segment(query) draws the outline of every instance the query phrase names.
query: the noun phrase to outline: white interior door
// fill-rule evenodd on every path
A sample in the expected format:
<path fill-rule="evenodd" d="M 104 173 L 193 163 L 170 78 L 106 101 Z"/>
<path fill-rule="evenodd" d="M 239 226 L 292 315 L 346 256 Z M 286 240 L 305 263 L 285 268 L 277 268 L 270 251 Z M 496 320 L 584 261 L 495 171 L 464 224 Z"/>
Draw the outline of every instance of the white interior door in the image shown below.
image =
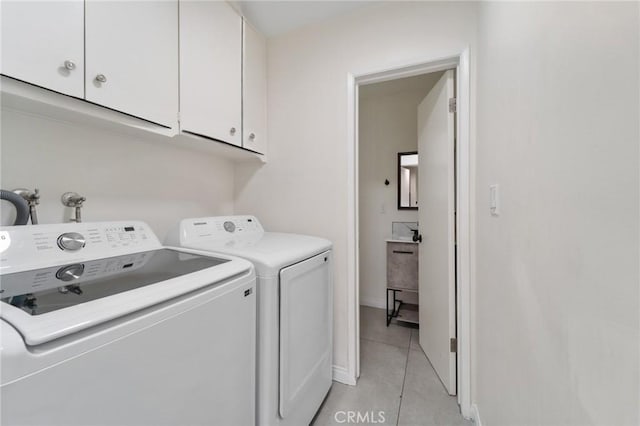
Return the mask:
<path fill-rule="evenodd" d="M 456 328 L 455 295 L 455 218 L 454 213 L 455 203 L 454 158 L 455 128 L 454 113 L 449 112 L 449 99 L 454 97 L 454 71 L 448 70 L 421 103 L 418 108 L 419 202 L 419 224 L 422 240 L 419 255 L 419 343 L 450 395 L 456 395 L 456 354 L 451 351 L 451 338 L 455 337 Z"/>

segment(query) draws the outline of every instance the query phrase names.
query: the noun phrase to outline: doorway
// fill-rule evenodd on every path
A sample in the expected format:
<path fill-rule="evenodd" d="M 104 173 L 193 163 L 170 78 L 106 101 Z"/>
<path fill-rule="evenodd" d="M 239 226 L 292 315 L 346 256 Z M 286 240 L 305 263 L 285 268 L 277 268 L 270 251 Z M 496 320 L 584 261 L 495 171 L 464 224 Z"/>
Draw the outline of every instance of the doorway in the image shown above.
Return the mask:
<path fill-rule="evenodd" d="M 371 205 L 363 205 L 361 192 L 375 190 L 371 186 L 363 190 L 359 166 L 360 149 L 366 149 L 362 143 L 358 121 L 361 106 L 360 101 L 360 91 L 366 91 L 382 82 L 378 87 L 393 85 L 393 82 L 409 78 L 431 75 L 441 75 L 448 70 L 456 73 L 458 78 L 454 85 L 457 99 L 457 122 L 454 127 L 457 138 L 457 147 L 455 157 L 450 160 L 455 166 L 454 174 L 457 185 L 452 197 L 455 201 L 457 213 L 454 221 L 457 240 L 453 255 L 457 261 L 452 271 L 457 278 L 453 287 L 453 326 L 457 328 L 452 336 L 458 340 L 451 340 L 453 371 L 458 373 L 453 377 L 453 386 L 446 387 L 449 392 L 457 395 L 457 400 L 465 417 L 471 417 L 470 392 L 470 344 L 469 309 L 470 247 L 469 206 L 470 193 L 469 176 L 469 82 L 468 51 L 457 56 L 399 68 L 392 70 L 349 77 L 350 123 L 350 157 L 353 162 L 353 173 L 350 177 L 350 213 L 351 217 L 349 257 L 350 277 L 350 331 L 350 369 L 354 373 L 353 383 L 360 373 L 360 300 L 363 278 L 368 275 L 360 269 L 360 261 L 363 248 L 361 235 L 360 211 L 364 208 L 371 210 Z M 383 203 L 376 205 L 374 209 L 380 215 L 397 206 Z M 370 294 L 364 289 L 362 302 L 366 305 L 376 306 L 376 302 L 370 300 Z M 386 183 L 397 180 L 385 178 L 382 182 L 376 182 L 372 185 L 394 186 Z M 381 232 L 391 236 L 392 232 L 390 228 Z M 443 382 L 448 379 L 440 377 Z M 411 151 L 410 147 L 404 151 Z"/>
<path fill-rule="evenodd" d="M 359 133 L 359 247 L 360 305 L 372 308 L 385 308 L 386 330 L 379 330 L 370 310 L 361 315 L 360 339 L 394 340 L 390 334 L 403 334 L 399 327 L 419 327 L 413 338 L 429 360 L 448 394 L 456 395 L 456 347 L 452 344 L 456 338 L 455 271 L 455 148 L 455 111 L 449 105 L 449 100 L 454 100 L 454 70 L 446 70 L 360 86 L 359 92 L 358 117 Z"/>

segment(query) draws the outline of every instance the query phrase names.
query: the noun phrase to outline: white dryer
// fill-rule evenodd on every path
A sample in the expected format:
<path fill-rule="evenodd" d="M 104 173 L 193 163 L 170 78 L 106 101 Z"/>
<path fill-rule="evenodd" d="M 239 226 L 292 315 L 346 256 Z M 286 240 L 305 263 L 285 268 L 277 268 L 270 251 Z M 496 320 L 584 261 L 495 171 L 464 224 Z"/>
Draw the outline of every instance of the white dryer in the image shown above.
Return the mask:
<path fill-rule="evenodd" d="M 329 390 L 332 382 L 332 305 L 332 245 L 330 241 L 311 236 L 271 232 L 266 232 L 254 216 L 230 216 L 184 219 L 169 237 L 168 244 L 242 257 L 252 262 L 256 267 L 258 303 L 257 424 L 261 426 L 289 425 L 294 426 L 309 425 Z"/>
<path fill-rule="evenodd" d="M 221 425 L 253 425 L 255 421 L 255 273 L 250 261 L 193 250 L 163 247 L 147 224 L 132 222 L 77 223 L 10 227 L 0 228 L 0 358 L 1 362 L 0 393 L 2 404 L 0 423 L 8 425 Z"/>

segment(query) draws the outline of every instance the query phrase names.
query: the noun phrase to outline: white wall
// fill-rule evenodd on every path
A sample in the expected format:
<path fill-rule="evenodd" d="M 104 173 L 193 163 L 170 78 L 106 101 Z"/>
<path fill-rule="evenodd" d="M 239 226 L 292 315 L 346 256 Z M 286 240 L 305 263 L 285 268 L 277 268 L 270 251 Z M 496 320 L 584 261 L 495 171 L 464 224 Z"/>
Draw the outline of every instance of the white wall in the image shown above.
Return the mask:
<path fill-rule="evenodd" d="M 162 140 L 134 140 L 131 136 L 96 128 L 46 119 L 3 108 L 1 136 L 1 188 L 9 190 L 19 187 L 39 188 L 41 192 L 41 204 L 37 207 L 40 223 L 54 223 L 68 220 L 72 210 L 61 205 L 60 196 L 67 191 L 75 191 L 87 197 L 82 213 L 84 221 L 136 219 L 146 221 L 162 240 L 168 229 L 184 217 L 233 213 L 233 164 L 203 153 L 190 151 L 173 146 Z"/>
<path fill-rule="evenodd" d="M 478 4 L 425 2 L 382 5 L 270 40 L 269 47 L 270 163 L 261 169 L 245 166 L 237 169 L 237 213 L 257 213 L 270 229 L 318 234 L 334 240 L 336 253 L 335 322 L 335 364 L 346 367 L 349 358 L 346 329 L 347 237 L 347 73 L 369 72 L 454 54 L 470 43 L 473 73 L 478 60 L 477 76 L 472 77 L 473 121 L 472 136 L 476 190 L 475 280 L 472 296 L 475 329 L 472 396 L 485 424 L 638 424 L 638 417 L 639 229 L 638 138 L 638 3 L 482 3 Z M 490 183 L 501 184 L 502 215 L 496 219 L 489 215 L 487 192 Z M 480 8 L 479 48 L 475 49 L 475 9 Z"/>
<path fill-rule="evenodd" d="M 382 308 L 386 308 L 386 238 L 391 238 L 393 221 L 418 222 L 418 215 L 416 210 L 397 210 L 398 171 L 397 158 L 398 152 L 417 151 L 417 106 L 427 93 L 418 90 L 384 95 L 361 96 L 359 106 L 359 208 L 360 230 L 360 304 Z M 384 183 L 385 178 L 391 182 L 387 187 Z M 409 184 L 407 175 L 407 188 Z"/>
<path fill-rule="evenodd" d="M 333 241 L 335 250 L 334 333 L 334 364 L 345 369 L 356 354 L 348 353 L 347 330 L 347 143 L 347 74 L 371 72 L 458 54 L 467 46 L 475 42 L 475 4 L 462 3 L 402 2 L 372 6 L 324 23 L 306 28 L 269 40 L 268 53 L 269 163 L 260 169 L 247 164 L 236 169 L 236 213 L 256 213 L 268 229 L 320 235 Z"/>
<path fill-rule="evenodd" d="M 639 404 L 639 216 L 639 20 L 638 3 L 577 2 L 483 3 L 480 8 L 477 89 L 477 199 L 475 387 L 473 394 L 484 425 L 638 425 Z M 500 183 L 502 205 L 500 217 L 489 216 L 488 185 Z"/>

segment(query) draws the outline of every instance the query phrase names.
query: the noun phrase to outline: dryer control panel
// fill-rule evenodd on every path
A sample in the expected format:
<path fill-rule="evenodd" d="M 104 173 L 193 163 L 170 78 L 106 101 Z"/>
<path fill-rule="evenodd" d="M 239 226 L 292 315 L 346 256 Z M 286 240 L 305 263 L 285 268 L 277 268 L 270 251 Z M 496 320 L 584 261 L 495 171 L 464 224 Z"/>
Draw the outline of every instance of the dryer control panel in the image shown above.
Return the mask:
<path fill-rule="evenodd" d="M 208 241 L 225 240 L 244 237 L 259 236 L 264 233 L 264 229 L 256 217 L 247 215 L 241 216 L 226 216 L 199 218 L 184 219 L 180 225 L 180 241 L 171 242 L 183 244 L 190 242 L 207 240 Z"/>
<path fill-rule="evenodd" d="M 156 249 L 161 247 L 160 242 L 147 224 L 137 221 L 126 222 L 99 222 L 48 224 L 28 226 L 12 226 L 0 228 L 0 273 L 8 273 L 65 263 L 80 262 L 88 260 Z"/>

